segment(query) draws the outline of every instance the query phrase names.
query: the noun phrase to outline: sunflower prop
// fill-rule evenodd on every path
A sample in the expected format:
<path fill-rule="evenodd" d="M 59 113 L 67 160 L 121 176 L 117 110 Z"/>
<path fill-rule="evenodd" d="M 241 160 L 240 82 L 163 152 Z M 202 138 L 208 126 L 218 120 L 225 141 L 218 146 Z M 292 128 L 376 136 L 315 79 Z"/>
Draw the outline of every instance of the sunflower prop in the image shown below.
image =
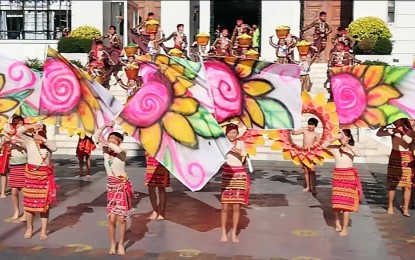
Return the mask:
<path fill-rule="evenodd" d="M 321 121 L 323 130 L 321 137 L 316 145 L 309 148 L 305 148 L 295 143 L 294 143 L 289 130 L 276 130 L 268 131 L 268 137 L 274 141 L 271 147 L 272 150 L 278 150 L 282 151 L 284 160 L 292 160 L 297 165 L 303 164 L 311 168 L 313 164 L 318 164 L 322 165 L 325 159 L 332 158 L 331 153 L 327 150 L 322 148 L 322 144 L 327 141 L 332 139 L 339 131 L 339 125 L 334 102 L 327 102 L 325 95 L 321 93 L 312 98 L 308 92 L 303 92 L 302 95 L 303 104 L 302 111 L 303 114 L 311 114 L 316 117 Z"/>

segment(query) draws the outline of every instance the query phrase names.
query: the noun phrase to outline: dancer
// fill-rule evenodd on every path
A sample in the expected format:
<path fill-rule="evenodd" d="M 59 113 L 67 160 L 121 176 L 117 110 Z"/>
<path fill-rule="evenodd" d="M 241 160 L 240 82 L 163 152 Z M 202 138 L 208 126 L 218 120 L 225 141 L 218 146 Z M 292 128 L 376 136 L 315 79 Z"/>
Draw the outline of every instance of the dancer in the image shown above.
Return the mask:
<path fill-rule="evenodd" d="M 18 128 L 18 133 L 21 139 L 25 144 L 27 148 L 28 162 L 26 166 L 25 177 L 25 186 L 23 189 L 23 201 L 25 213 L 27 220 L 27 228 L 23 238 L 30 239 L 33 234 L 33 221 L 35 213 L 40 213 L 41 223 L 40 239 L 45 241 L 48 237 L 47 230 L 50 207 L 57 204 L 56 196 L 57 194 L 57 187 L 54 178 L 53 166 L 51 163 L 51 156 L 57 149 L 55 142 L 47 139 L 46 125 L 41 124 L 35 124 Z M 32 136 L 24 135 L 24 133 L 32 129 L 35 131 Z"/>
<path fill-rule="evenodd" d="M 9 167 L 10 153 L 11 146 L 10 139 L 8 135 L 2 135 L 0 138 L 0 177 L 1 185 L 0 189 L 1 189 L 0 195 L 0 199 L 6 198 L 6 193 L 7 179 L 7 175 L 9 171 Z"/>
<path fill-rule="evenodd" d="M 121 133 L 113 132 L 109 134 L 108 140 L 105 140 L 102 134 L 103 130 L 108 127 L 113 127 L 112 122 L 101 128 L 100 128 L 96 134 L 104 154 L 104 162 L 107 175 L 107 215 L 109 219 L 108 228 L 109 236 L 111 244 L 109 254 L 113 255 L 117 252 L 120 255 L 125 255 L 124 241 L 126 230 L 126 220 L 130 215 L 132 211 L 132 201 L 133 193 L 132 186 L 125 169 L 126 153 L 120 146 L 123 141 L 124 137 Z M 118 249 L 116 248 L 115 235 L 116 224 L 118 223 L 119 238 Z"/>
<path fill-rule="evenodd" d="M 300 55 L 301 61 L 298 63 L 301 67 L 300 78 L 302 91 L 310 91 L 311 89 L 311 82 L 309 74 L 311 65 L 314 63 L 318 56 L 315 51 L 311 51 L 313 52 L 309 52 L 307 55 Z M 310 46 L 310 48 L 315 48 L 314 46 Z"/>
<path fill-rule="evenodd" d="M 167 200 L 166 187 L 170 187 L 170 180 L 169 171 L 154 158 L 150 154 L 146 152 L 146 161 L 147 165 L 146 170 L 146 178 L 145 185 L 148 186 L 150 200 L 153 211 L 149 219 L 154 220 L 165 220 L 165 212 Z M 159 203 L 157 197 L 156 188 L 158 188 L 159 196 Z"/>
<path fill-rule="evenodd" d="M 314 41 L 314 46 L 317 47 L 317 52 L 318 54 L 322 53 L 325 49 L 327 44 L 327 37 L 332 31 L 331 26 L 326 22 L 327 18 L 327 13 L 323 11 L 319 13 L 319 19 L 314 21 L 310 24 L 306 26 L 301 30 L 302 34 L 310 29 L 314 27 L 314 35 L 313 33 Z"/>
<path fill-rule="evenodd" d="M 402 212 L 404 216 L 409 217 L 409 204 L 411 195 L 411 191 L 413 174 L 413 168 L 414 158 L 413 153 L 415 141 L 415 132 L 413 131 L 408 119 L 403 118 L 396 121 L 392 124 L 396 127 L 392 128 L 383 127 L 378 130 L 377 136 L 391 136 L 392 145 L 392 149 L 389 160 L 387 176 L 388 194 L 388 207 L 387 214 L 394 214 L 393 204 L 395 196 L 396 187 L 402 187 L 403 193 L 403 199 Z"/>
<path fill-rule="evenodd" d="M 315 118 L 310 118 L 308 121 L 308 128 L 297 131 L 292 130 L 291 133 L 293 135 L 298 135 L 302 134 L 303 136 L 303 148 L 308 150 L 315 146 L 318 142 L 320 138 L 319 134 L 315 131 L 315 127 L 316 128 L 318 124 L 318 120 Z M 310 169 L 307 165 L 303 165 L 303 169 L 305 177 L 305 182 L 306 186 L 303 191 L 306 192 L 310 191 L 314 194 L 316 194 L 316 181 L 315 166 L 314 163 Z"/>
<path fill-rule="evenodd" d="M 275 36 L 270 36 L 269 39 L 269 44 L 273 47 L 275 48 L 276 52 L 277 59 L 277 63 L 283 64 L 287 64 L 288 62 L 288 47 L 287 43 L 285 39 L 279 39 L 278 44 L 275 44 L 272 40 L 272 38 Z"/>
<path fill-rule="evenodd" d="M 231 41 L 228 37 L 228 33 L 229 33 L 227 29 L 223 29 L 221 34 L 219 38 L 217 38 L 213 44 L 212 43 L 211 49 L 214 50 L 216 55 L 219 56 L 230 56 L 233 48 L 233 45 Z"/>
<path fill-rule="evenodd" d="M 332 194 L 332 205 L 335 217 L 335 228 L 340 236 L 347 236 L 350 217 L 350 212 L 357 212 L 362 195 L 362 188 L 357 169 L 353 167 L 353 160 L 355 156 L 360 156 L 357 150 L 354 146 L 354 140 L 352 135 L 350 129 L 343 129 L 340 134 L 330 141 L 328 141 L 322 145 L 323 148 L 327 148 L 331 151 L 335 158 L 335 166 L 332 183 L 333 187 Z M 343 226 L 341 225 L 340 218 L 340 213 L 343 212 Z M 330 145 L 335 141 L 340 140 L 340 145 Z"/>
<path fill-rule="evenodd" d="M 79 163 L 79 175 L 75 176 L 77 177 L 81 177 L 85 176 L 83 172 L 84 166 L 84 160 L 85 158 L 86 166 L 86 175 L 87 177 L 91 177 L 91 161 L 90 156 L 92 152 L 96 149 L 96 146 L 94 142 L 91 137 L 85 135 L 84 138 L 79 137 L 79 139 L 76 151 L 76 155 L 78 159 Z"/>
<path fill-rule="evenodd" d="M 250 31 L 254 31 L 253 30 L 248 24 L 245 24 L 242 18 L 238 18 L 236 21 L 236 25 L 235 25 L 231 38 L 232 47 L 233 45 L 235 49 L 236 48 L 238 47 L 238 43 L 237 38 L 243 34 L 249 34 Z"/>
<path fill-rule="evenodd" d="M 20 213 L 21 213 L 19 205 L 19 194 L 21 189 L 25 187 L 25 169 L 27 162 L 27 157 L 26 146 L 21 139 L 21 133 L 17 131 L 19 128 L 23 129 L 24 125 L 24 121 L 23 117 L 19 116 L 14 116 L 11 121 L 11 124 L 5 125 L 6 138 L 9 138 L 11 143 L 11 155 L 9 159 L 9 186 L 11 190 L 14 213 L 11 219 L 15 220 L 19 219 Z M 26 216 L 27 215 L 23 214 L 20 219 L 21 223 L 22 222 L 26 221 Z"/>
<path fill-rule="evenodd" d="M 120 65 L 120 59 L 119 59 L 122 49 L 121 47 L 122 45 L 120 38 L 116 31 L 116 27 L 112 25 L 109 27 L 109 31 L 107 35 L 100 38 L 100 40 L 102 40 L 108 38 L 109 40 L 109 47 L 106 48 L 106 51 L 109 55 L 113 65 L 115 67 Z"/>
<path fill-rule="evenodd" d="M 184 33 L 184 25 L 182 24 L 178 24 L 176 28 L 177 28 L 177 31 L 174 32 L 169 36 L 162 41 L 165 42 L 166 42 L 173 38 L 174 42 L 174 48 L 168 48 L 170 52 L 171 49 L 177 49 L 183 52 L 184 53 L 186 53 L 186 49 L 188 45 L 187 37 Z"/>
<path fill-rule="evenodd" d="M 222 190 L 221 199 L 222 206 L 221 217 L 221 227 L 222 235 L 220 241 L 223 242 L 228 242 L 226 227 L 228 215 L 231 205 L 233 210 L 232 241 L 234 243 L 238 243 L 239 241 L 237 237 L 237 230 L 240 214 L 240 205 L 246 205 L 248 202 L 250 181 L 244 165 L 244 159 L 247 155 L 244 142 L 237 139 L 238 135 L 238 126 L 232 123 L 226 126 L 226 135 L 233 146 L 231 150 L 227 155 L 227 159 L 222 168 L 222 182 L 221 186 Z"/>

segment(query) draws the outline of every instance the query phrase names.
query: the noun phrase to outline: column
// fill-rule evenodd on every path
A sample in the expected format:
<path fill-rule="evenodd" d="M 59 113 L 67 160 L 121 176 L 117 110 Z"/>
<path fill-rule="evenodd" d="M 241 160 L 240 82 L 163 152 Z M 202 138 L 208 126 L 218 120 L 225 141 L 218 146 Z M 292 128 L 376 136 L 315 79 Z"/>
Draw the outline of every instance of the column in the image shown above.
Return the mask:
<path fill-rule="evenodd" d="M 190 1 L 173 1 L 165 0 L 161 2 L 161 27 L 167 38 L 172 32 L 177 31 L 176 24 L 184 24 L 184 32 L 188 37 L 189 35 L 190 8 Z M 166 47 L 171 47 L 174 45 L 173 40 L 166 43 Z"/>
<path fill-rule="evenodd" d="M 275 53 L 275 49 L 269 45 L 269 38 L 271 35 L 275 35 L 275 28 L 280 25 L 286 25 L 290 27 L 293 34 L 299 36 L 300 26 L 300 1 L 267 1 L 263 0 L 262 3 L 261 34 L 261 58 L 272 61 L 276 59 Z M 276 40 L 274 37 L 274 43 Z"/>

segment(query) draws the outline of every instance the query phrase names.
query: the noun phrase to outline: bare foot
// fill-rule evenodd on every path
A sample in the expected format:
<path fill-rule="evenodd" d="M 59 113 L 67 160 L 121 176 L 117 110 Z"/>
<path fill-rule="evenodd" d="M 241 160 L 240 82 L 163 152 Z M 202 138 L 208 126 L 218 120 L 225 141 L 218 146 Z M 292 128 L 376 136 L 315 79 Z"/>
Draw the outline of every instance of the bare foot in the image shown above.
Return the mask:
<path fill-rule="evenodd" d="M 305 188 L 304 187 L 303 192 L 309 192 L 311 190 L 309 188 Z"/>
<path fill-rule="evenodd" d="M 111 246 L 109 252 L 110 255 L 115 255 L 116 251 L 116 245 L 115 244 L 111 244 Z"/>
<path fill-rule="evenodd" d="M 159 215 L 156 220 L 159 221 L 166 219 L 161 215 Z"/>
<path fill-rule="evenodd" d="M 46 234 L 40 234 L 40 240 L 47 240 L 48 239 L 48 235 Z"/>
<path fill-rule="evenodd" d="M 340 221 L 336 221 L 335 224 L 335 229 L 337 232 L 341 232 L 342 231 L 342 227 L 340 223 Z"/>
<path fill-rule="evenodd" d="M 26 239 L 30 239 L 32 237 L 33 233 L 32 234 L 32 229 L 27 229 L 24 235 L 25 240 Z"/>
<path fill-rule="evenodd" d="M 222 235 L 221 240 L 220 238 L 220 242 L 227 243 L 228 241 L 228 239 L 226 235 Z"/>
<path fill-rule="evenodd" d="M 235 243 L 239 243 L 240 242 L 236 235 L 232 235 L 232 242 Z"/>
<path fill-rule="evenodd" d="M 387 214 L 390 215 L 394 215 L 394 211 L 393 208 L 389 207 L 387 211 Z"/>
<path fill-rule="evenodd" d="M 17 220 L 19 217 L 19 212 L 15 212 L 11 219 L 12 220 Z"/>
<path fill-rule="evenodd" d="M 3 199 L 7 197 L 5 194 L 1 194 L 0 197 L 0 199 Z"/>
<path fill-rule="evenodd" d="M 158 215 L 157 212 L 153 211 L 149 218 L 148 219 L 152 220 L 156 220 Z"/>
<path fill-rule="evenodd" d="M 406 217 L 410 217 L 410 214 L 408 209 L 404 210 L 403 211 L 403 215 Z"/>
<path fill-rule="evenodd" d="M 344 237 L 348 235 L 348 230 L 343 229 L 339 234 L 339 235 Z"/>
<path fill-rule="evenodd" d="M 26 216 L 24 213 L 23 216 L 18 220 L 21 222 L 26 222 L 27 220 L 26 221 Z"/>
<path fill-rule="evenodd" d="M 118 255 L 123 255 L 121 256 L 125 255 L 125 249 L 123 244 L 119 243 L 118 244 Z"/>

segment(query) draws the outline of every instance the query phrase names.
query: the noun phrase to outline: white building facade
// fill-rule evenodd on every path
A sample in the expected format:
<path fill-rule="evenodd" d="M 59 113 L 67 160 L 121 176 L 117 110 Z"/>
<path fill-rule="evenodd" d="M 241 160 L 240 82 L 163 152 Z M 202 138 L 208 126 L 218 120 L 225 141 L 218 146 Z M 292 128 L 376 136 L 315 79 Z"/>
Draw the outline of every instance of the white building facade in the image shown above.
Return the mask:
<path fill-rule="evenodd" d="M 393 53 L 394 65 L 412 66 L 415 47 L 415 1 L 367 1 L 355 0 L 309 1 L 305 0 L 299 1 L 292 0 L 280 1 L 254 1 L 250 0 L 206 1 L 105 1 L 25 0 L 0 0 L 0 54 L 12 55 L 19 59 L 34 58 L 44 59 L 46 51 L 48 45 L 56 48 L 59 34 L 55 28 L 65 26 L 73 29 L 82 25 L 91 25 L 105 33 L 109 25 L 116 25 L 124 38 L 124 44 L 128 44 L 128 29 L 136 25 L 139 21 L 139 15 L 143 20 L 149 11 L 155 12 L 157 18 L 161 20 L 162 28 L 167 35 L 176 30 L 176 25 L 180 23 L 185 25 L 185 32 L 191 40 L 199 32 L 213 33 L 218 22 L 226 20 L 228 29 L 232 30 L 236 15 L 243 17 L 250 15 L 248 23 L 254 23 L 259 25 L 261 30 L 261 58 L 274 60 L 275 56 L 273 48 L 268 44 L 269 36 L 275 34 L 275 26 L 280 25 L 289 25 L 292 29 L 292 33 L 297 35 L 301 25 L 310 21 L 321 11 L 328 11 L 329 23 L 333 22 L 335 29 L 346 21 L 366 16 L 376 16 L 388 23 L 393 35 L 394 46 Z M 242 10 L 245 4 L 247 9 L 238 15 L 237 10 Z M 227 15 L 228 11 L 233 15 Z M 167 43 L 168 47 L 173 44 Z"/>
<path fill-rule="evenodd" d="M 80 26 L 87 25 L 94 27 L 105 33 L 110 25 L 115 25 L 118 32 L 124 34 L 124 43 L 128 44 L 127 33 L 129 27 L 135 26 L 138 21 L 138 6 L 136 2 L 132 1 L 84 1 L 50 0 L 0 0 L 0 54 L 11 55 L 16 58 L 22 60 L 37 58 L 42 60 L 45 58 L 47 47 L 57 48 L 58 39 L 62 36 L 62 28 L 74 29 Z"/>

